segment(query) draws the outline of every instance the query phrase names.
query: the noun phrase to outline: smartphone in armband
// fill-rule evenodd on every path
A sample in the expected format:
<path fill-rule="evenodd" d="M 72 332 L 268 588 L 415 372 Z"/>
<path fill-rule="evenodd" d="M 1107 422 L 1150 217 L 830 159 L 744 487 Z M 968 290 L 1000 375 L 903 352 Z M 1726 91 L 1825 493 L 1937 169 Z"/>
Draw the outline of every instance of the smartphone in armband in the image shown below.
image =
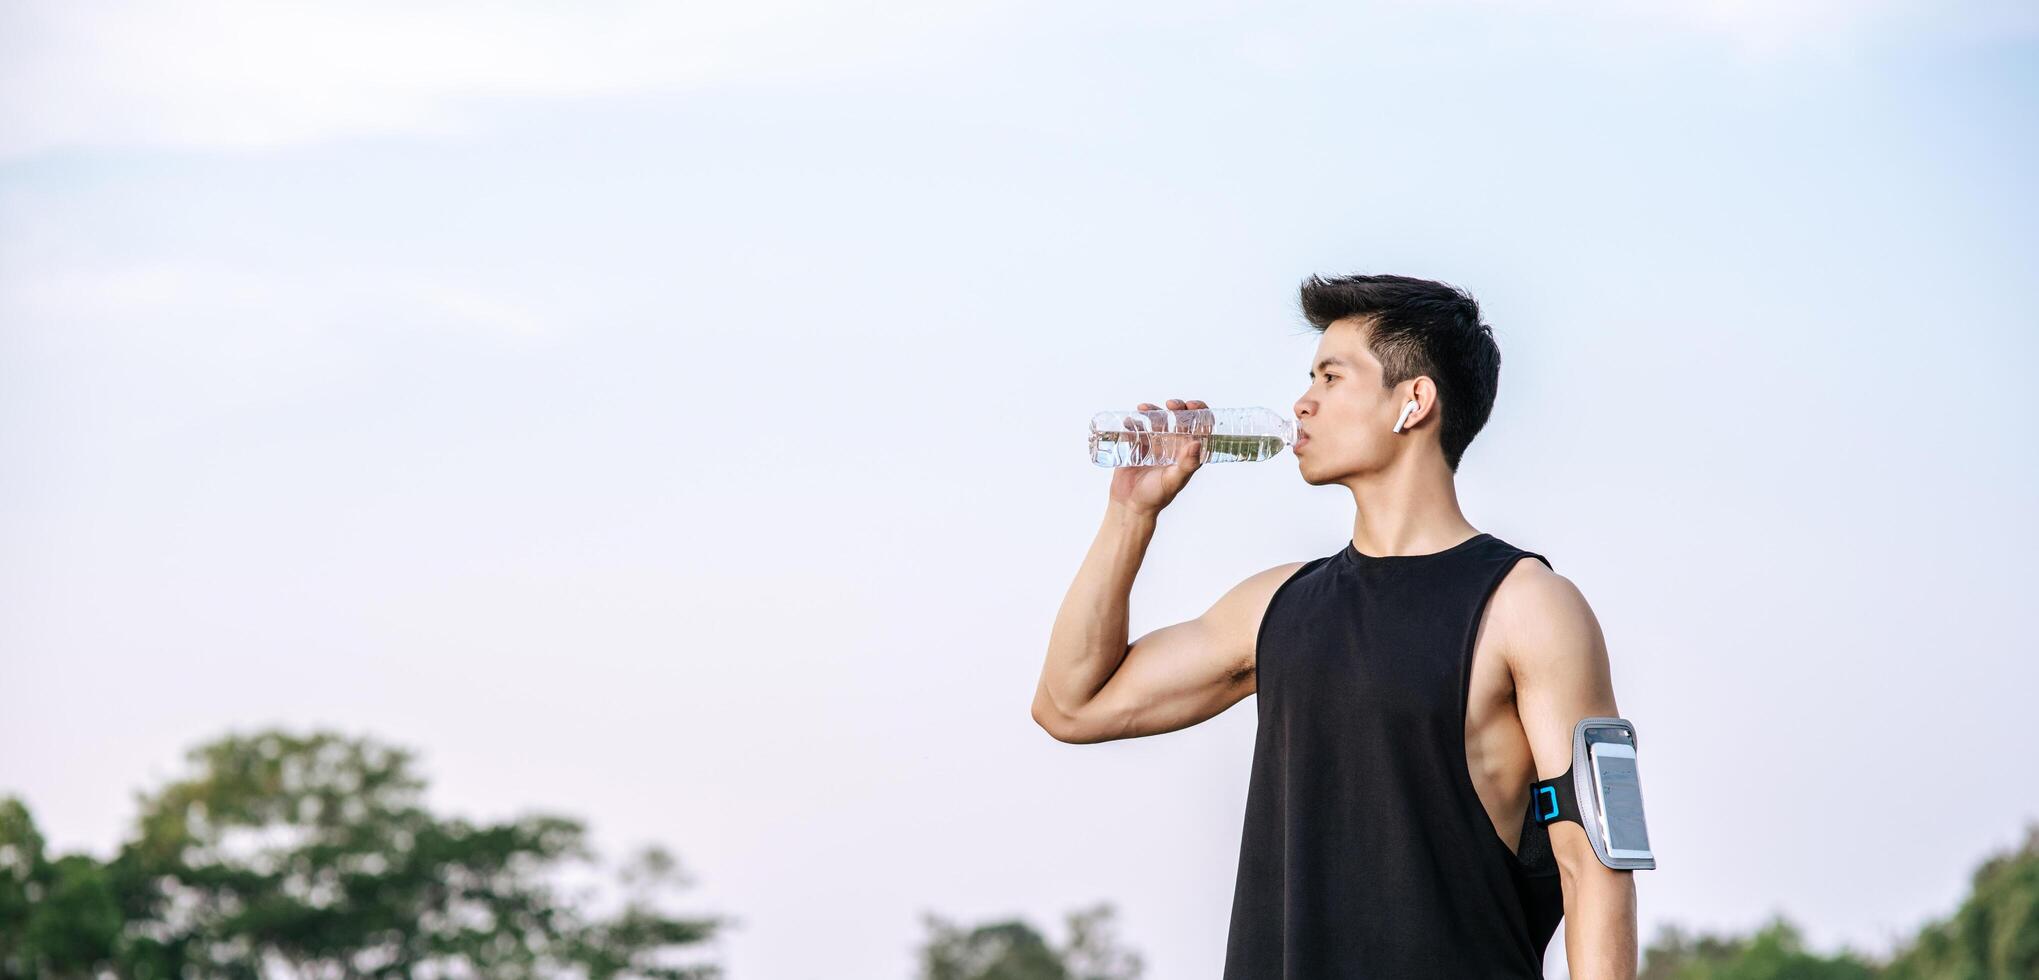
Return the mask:
<path fill-rule="evenodd" d="M 1648 836 L 1639 779 L 1634 725 L 1624 719 L 1612 717 L 1588 717 L 1576 723 L 1573 735 L 1573 765 L 1565 773 L 1532 785 L 1532 817 L 1540 826 L 1563 820 L 1580 823 L 1597 857 L 1608 867 L 1619 870 L 1648 870 L 1656 866 Z"/>
<path fill-rule="evenodd" d="M 1618 859 L 1653 860 L 1649 844 L 1633 745 L 1616 742 L 1593 742 L 1589 746 L 1595 792 L 1601 817 L 1602 842 L 1609 856 Z"/>

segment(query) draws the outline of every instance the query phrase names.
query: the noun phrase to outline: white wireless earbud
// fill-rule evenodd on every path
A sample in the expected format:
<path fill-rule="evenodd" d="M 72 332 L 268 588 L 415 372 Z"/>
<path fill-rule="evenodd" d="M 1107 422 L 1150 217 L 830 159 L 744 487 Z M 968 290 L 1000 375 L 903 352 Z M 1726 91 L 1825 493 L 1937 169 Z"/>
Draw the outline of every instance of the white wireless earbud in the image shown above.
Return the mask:
<path fill-rule="evenodd" d="M 1408 418 L 1419 406 L 1417 401 L 1411 399 L 1405 406 L 1392 431 L 1398 433 L 1402 431 L 1404 425 Z"/>

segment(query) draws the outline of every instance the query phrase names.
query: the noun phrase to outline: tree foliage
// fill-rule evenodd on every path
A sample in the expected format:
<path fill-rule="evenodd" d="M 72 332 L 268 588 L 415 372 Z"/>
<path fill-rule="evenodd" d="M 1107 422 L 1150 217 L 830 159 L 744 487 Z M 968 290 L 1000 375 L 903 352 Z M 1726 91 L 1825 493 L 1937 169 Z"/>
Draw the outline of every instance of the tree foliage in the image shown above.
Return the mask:
<path fill-rule="evenodd" d="M 1949 919 L 1929 925 L 1885 963 L 1848 952 L 1826 957 L 1804 950 L 1798 931 L 1779 916 L 1749 937 L 1690 936 L 1674 928 L 1666 928 L 1648 949 L 1639 980 L 1977 980 L 2032 980 L 2039 977 L 2039 824 L 2028 826 L 2022 846 L 1987 859 L 1973 875 L 1971 893 Z"/>
<path fill-rule="evenodd" d="M 1666 928 L 1650 947 L 1639 980 L 1871 980 L 1875 975 L 1871 965 L 1850 952 L 1828 957 L 1805 951 L 1799 930 L 1779 916 L 1748 937 L 1737 938 L 1702 935 L 1690 936 L 1675 928 Z"/>
<path fill-rule="evenodd" d="M 1068 941 L 1056 948 L 1031 925 L 1019 920 L 997 921 L 966 929 L 930 912 L 922 915 L 928 936 L 921 950 L 921 980 L 1140 980 L 1144 966 L 1139 955 L 1120 947 L 1114 935 L 1112 906 L 1107 902 L 1066 914 Z"/>
<path fill-rule="evenodd" d="M 424 785 L 407 750 L 335 734 L 268 731 L 222 738 L 191 750 L 192 774 L 144 796 L 134 835 L 108 863 L 77 854 L 50 861 L 28 812 L 17 800 L 0 801 L 0 975 L 25 978 L 118 977 L 134 980 L 218 980 L 418 978 L 583 978 L 587 980 L 707 980 L 721 975 L 715 965 L 680 962 L 686 948 L 706 941 L 732 919 L 674 917 L 660 910 L 658 892 L 688 884 L 671 855 L 649 849 L 626 863 L 621 907 L 608 915 L 591 915 L 594 894 L 568 894 L 558 880 L 568 870 L 597 865 L 581 822 L 556 815 L 529 815 L 497 824 L 438 816 L 423 805 Z"/>
<path fill-rule="evenodd" d="M 2039 823 L 2027 827 L 2021 847 L 1989 859 L 1972 875 L 1970 895 L 1949 919 L 1928 925 L 1893 961 L 1883 980 L 1996 980 L 2000 978 L 2039 978 Z"/>

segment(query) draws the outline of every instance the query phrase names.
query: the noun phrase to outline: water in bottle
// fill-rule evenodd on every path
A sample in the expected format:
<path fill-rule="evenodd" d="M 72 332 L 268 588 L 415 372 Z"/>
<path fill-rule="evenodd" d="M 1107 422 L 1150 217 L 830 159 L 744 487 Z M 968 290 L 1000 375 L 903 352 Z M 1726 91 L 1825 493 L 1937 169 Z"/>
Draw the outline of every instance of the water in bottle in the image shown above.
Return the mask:
<path fill-rule="evenodd" d="M 1207 409 L 1111 411 L 1098 412 L 1091 418 L 1088 451 L 1094 464 L 1105 467 L 1169 465 L 1191 450 L 1202 454 L 1201 462 L 1259 461 L 1275 456 L 1295 440 L 1295 421 L 1265 407 Z"/>

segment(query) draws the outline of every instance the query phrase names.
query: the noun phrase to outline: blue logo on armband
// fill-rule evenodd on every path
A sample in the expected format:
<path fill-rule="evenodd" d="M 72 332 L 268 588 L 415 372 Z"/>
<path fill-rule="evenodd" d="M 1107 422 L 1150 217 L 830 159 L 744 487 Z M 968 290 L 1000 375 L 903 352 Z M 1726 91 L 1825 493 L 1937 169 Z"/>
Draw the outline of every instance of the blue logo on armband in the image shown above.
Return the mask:
<path fill-rule="evenodd" d="M 1538 816 L 1539 822 L 1548 822 L 1558 814 L 1559 808 L 1555 787 L 1545 786 L 1537 788 L 1539 794 L 1547 795 L 1548 810 Z"/>

